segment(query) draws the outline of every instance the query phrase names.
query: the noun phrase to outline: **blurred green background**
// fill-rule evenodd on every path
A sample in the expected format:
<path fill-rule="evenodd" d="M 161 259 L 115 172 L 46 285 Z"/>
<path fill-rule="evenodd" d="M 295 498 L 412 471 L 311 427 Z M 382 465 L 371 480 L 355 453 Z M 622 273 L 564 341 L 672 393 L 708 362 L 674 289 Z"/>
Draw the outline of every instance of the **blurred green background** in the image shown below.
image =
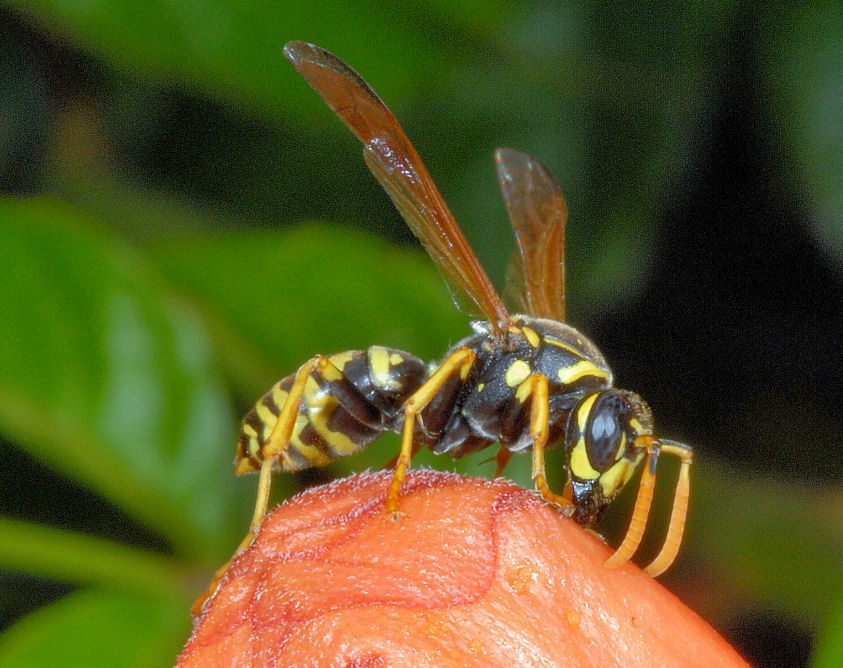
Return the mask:
<path fill-rule="evenodd" d="M 247 530 L 257 481 L 231 475 L 237 420 L 267 388 L 313 354 L 384 344 L 434 359 L 470 330 L 434 269 L 362 163 L 359 145 L 283 58 L 281 48 L 290 38 L 317 42 L 352 64 L 398 116 L 498 286 L 514 244 L 492 168 L 493 148 L 508 145 L 540 157 L 557 177 L 568 200 L 568 319 L 596 340 L 614 366 L 617 382 L 649 399 L 662 435 L 692 443 L 697 453 L 687 535 L 679 560 L 661 581 L 708 620 L 756 666 L 843 666 L 843 235 L 841 185 L 843 146 L 843 14 L 839 3 L 666 2 L 598 3 L 429 1 L 417 3 L 210 0 L 192 3 L 32 0 L 0 3 L 0 497 L 0 665 L 171 665 L 190 632 L 188 607 Z M 396 450 L 388 437 L 361 455 L 327 470 L 276 478 L 278 499 L 327 477 L 384 465 Z M 659 544 L 677 466 L 665 461 L 645 558 Z M 491 476 L 488 452 L 456 463 L 421 453 L 417 463 Z M 628 517 L 629 493 L 607 517 L 606 533 L 616 541 Z M 506 473 L 529 486 L 528 463 L 521 456 Z"/>

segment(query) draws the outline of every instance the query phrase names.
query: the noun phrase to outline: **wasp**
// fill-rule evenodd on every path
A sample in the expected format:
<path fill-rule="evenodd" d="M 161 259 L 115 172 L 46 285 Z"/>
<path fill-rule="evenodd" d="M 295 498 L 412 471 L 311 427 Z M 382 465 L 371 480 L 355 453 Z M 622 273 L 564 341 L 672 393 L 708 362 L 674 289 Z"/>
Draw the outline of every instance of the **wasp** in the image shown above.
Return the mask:
<path fill-rule="evenodd" d="M 605 566 L 616 567 L 631 558 L 643 537 L 654 489 L 658 457 L 663 453 L 679 457 L 680 469 L 669 526 L 662 550 L 645 570 L 654 577 L 670 566 L 679 549 L 687 511 L 692 450 L 688 445 L 655 437 L 651 409 L 636 393 L 614 388 L 612 371 L 596 345 L 565 322 L 564 236 L 567 206 L 552 176 L 537 159 L 504 147 L 495 153 L 499 183 L 518 243 L 512 275 L 521 314 L 510 314 L 479 263 L 417 153 L 392 113 L 364 80 L 342 60 L 318 46 L 294 40 L 285 46 L 284 55 L 364 145 L 363 159 L 456 293 L 467 296 L 485 320 L 472 321 L 473 334 L 455 344 L 438 363 L 428 364 L 412 354 L 382 346 L 330 355 L 316 355 L 268 391 L 243 420 L 235 462 L 236 474 L 260 471 L 258 498 L 250 530 L 235 555 L 250 545 L 266 512 L 272 472 L 323 466 L 364 449 L 387 430 L 401 434 L 401 444 L 386 497 L 386 513 L 398 518 L 401 486 L 414 453 L 423 446 L 456 459 L 498 442 L 496 475 L 500 475 L 513 453 L 531 453 L 533 482 L 543 498 L 589 528 L 643 462 L 637 498 L 626 535 Z M 546 480 L 544 450 L 557 444 L 565 447 L 568 481 L 561 496 L 551 491 Z M 226 569 L 225 565 L 193 610 L 200 609 Z"/>

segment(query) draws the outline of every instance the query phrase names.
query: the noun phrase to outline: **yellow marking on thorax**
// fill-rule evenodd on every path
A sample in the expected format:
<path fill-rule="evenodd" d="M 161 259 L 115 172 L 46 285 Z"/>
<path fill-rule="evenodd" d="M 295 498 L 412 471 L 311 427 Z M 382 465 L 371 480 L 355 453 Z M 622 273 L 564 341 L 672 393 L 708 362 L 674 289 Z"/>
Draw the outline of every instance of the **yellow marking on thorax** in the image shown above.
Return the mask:
<path fill-rule="evenodd" d="M 522 360 L 515 360 L 507 370 L 505 376 L 505 382 L 510 387 L 515 387 L 519 385 L 530 376 L 531 372 L 530 366 Z"/>
<path fill-rule="evenodd" d="M 391 352 L 389 356 L 389 362 L 394 366 L 401 364 L 405 359 L 399 354 L 395 352 Z"/>
<path fill-rule="evenodd" d="M 526 326 L 521 328 L 524 335 L 531 347 L 536 348 L 539 346 L 541 340 L 538 334 L 534 330 Z"/>
<path fill-rule="evenodd" d="M 482 392 L 485 387 L 486 384 L 484 383 L 478 383 L 477 387 L 476 388 L 477 392 Z"/>
<path fill-rule="evenodd" d="M 563 384 L 570 384 L 584 377 L 589 376 L 600 378 L 606 381 L 609 381 L 609 374 L 605 370 L 601 369 L 588 360 L 583 360 L 572 365 L 560 368 L 557 373 L 558 381 Z"/>
<path fill-rule="evenodd" d="M 543 341 L 547 344 L 566 350 L 572 354 L 576 356 L 581 358 L 583 357 L 583 353 L 570 345 L 556 339 L 544 338 Z"/>
<path fill-rule="evenodd" d="M 584 437 L 580 437 L 571 452 L 570 461 L 570 466 L 572 474 L 583 480 L 593 480 L 599 477 L 600 473 L 593 468 L 588 458 Z"/>

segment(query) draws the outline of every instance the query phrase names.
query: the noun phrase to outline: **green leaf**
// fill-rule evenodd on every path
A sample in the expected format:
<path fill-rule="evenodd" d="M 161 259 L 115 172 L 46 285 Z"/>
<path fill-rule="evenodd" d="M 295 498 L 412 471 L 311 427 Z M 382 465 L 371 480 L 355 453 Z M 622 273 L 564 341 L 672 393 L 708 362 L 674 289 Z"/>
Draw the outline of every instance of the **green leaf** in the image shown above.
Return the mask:
<path fill-rule="evenodd" d="M 6 668 L 41 666 L 113 666 L 146 668 L 152 666 L 171 666 L 189 632 L 189 620 L 184 610 L 171 599 L 146 597 L 93 589 L 77 592 L 24 618 L 0 635 L 0 665 Z"/>
<path fill-rule="evenodd" d="M 843 173 L 843 133 L 840 128 L 843 115 L 843 42 L 843 6 L 837 1 L 805 3 L 773 3 L 768 6 L 760 23 L 763 60 L 772 109 L 771 119 L 798 173 L 798 179 L 805 187 L 813 215 L 812 221 L 817 243 L 839 263 L 843 263 L 843 191 L 840 187 L 840 178 Z"/>
<path fill-rule="evenodd" d="M 618 303 L 639 287 L 648 268 L 646 253 L 653 245 L 654 222 L 689 165 L 700 113 L 709 103 L 713 75 L 723 56 L 713 49 L 731 23 L 733 2 L 580 3 L 516 3 L 494 50 L 495 56 L 455 67 L 451 86 L 432 85 L 415 107 L 399 117 L 412 140 L 423 144 L 424 136 L 412 131 L 413 115 L 426 114 L 423 132 L 439 131 L 428 150 L 420 150 L 487 268 L 499 284 L 514 246 L 494 176 L 491 154 L 495 146 L 511 146 L 539 157 L 554 174 L 568 202 L 569 312 L 574 316 Z M 436 157 L 444 164 L 445 178 L 439 180 Z M 456 175 L 448 184 L 448 170 Z"/>
<path fill-rule="evenodd" d="M 196 593 L 190 589 L 196 584 L 191 579 L 191 571 L 179 567 L 172 558 L 146 552 L 103 539 L 0 517 L 0 563 L 4 568 L 79 584 L 96 584 L 147 595 L 154 593 L 168 598 L 181 594 L 187 599 Z"/>
<path fill-rule="evenodd" d="M 760 478 L 752 472 L 718 466 L 704 459 L 695 463 L 692 500 L 688 524 L 688 547 L 709 556 L 713 563 L 756 600 L 790 613 L 810 624 L 828 614 L 839 597 L 840 584 L 843 580 L 843 505 L 833 492 L 813 489 L 777 480 Z"/>
<path fill-rule="evenodd" d="M 261 231 L 197 236 L 160 243 L 154 255 L 169 274 L 172 284 L 181 286 L 201 306 L 221 356 L 228 358 L 230 368 L 248 401 L 256 401 L 274 382 L 290 374 L 315 353 L 330 354 L 377 344 L 404 349 L 426 360 L 440 359 L 454 342 L 471 333 L 468 319 L 453 306 L 445 284 L 428 257 L 419 251 L 397 248 L 377 237 L 339 225 L 307 224 L 282 232 Z M 384 466 L 398 449 L 388 435 L 358 455 L 336 463 L 332 468 L 341 474 Z M 448 457 L 428 457 L 420 452 L 419 462 L 450 469 L 453 465 Z M 290 476 L 281 475 L 274 488 L 289 493 Z M 464 461 L 463 470 L 475 468 Z"/>
<path fill-rule="evenodd" d="M 198 318 L 187 304 L 175 300 L 140 255 L 61 204 L 45 201 L 8 201 L 0 202 L 0 339 L 6 344 L 0 349 L 0 429 L 32 454 L 111 499 L 140 520 L 161 531 L 179 550 L 204 554 L 231 538 L 220 534 L 235 505 L 230 471 L 218 463 L 230 457 L 234 422 L 228 398 L 214 370 L 209 344 Z"/>
<path fill-rule="evenodd" d="M 194 236 L 159 244 L 154 255 L 171 279 L 201 305 L 223 354 L 234 355 L 240 368 L 245 355 L 253 360 L 251 373 L 243 382 L 255 401 L 272 383 L 289 374 L 315 353 L 329 354 L 377 344 L 403 348 L 424 358 L 440 358 L 452 342 L 470 333 L 467 319 L 451 304 L 446 286 L 424 253 L 393 247 L 378 238 L 340 225 L 307 224 L 283 232 L 265 231 Z"/>
<path fill-rule="evenodd" d="M 837 599 L 831 613 L 826 619 L 818 639 L 812 663 L 813 668 L 839 668 L 843 663 L 843 596 L 838 592 Z"/>
<path fill-rule="evenodd" d="M 461 56 L 456 44 L 438 45 L 426 38 L 421 27 L 433 19 L 444 22 L 456 17 L 474 35 L 491 32 L 502 15 L 504 3 L 493 3 L 483 12 L 469 12 L 448 6 L 414 9 L 415 17 L 408 17 L 406 7 L 345 0 L 299 2 L 212 0 L 196 3 L 132 2 L 128 0 L 107 0 L 81 3 L 75 0 L 28 0 L 18 5 L 49 28 L 121 69 L 137 71 L 148 77 L 177 80 L 187 87 L 197 86 L 213 96 L 276 111 L 290 107 L 311 111 L 319 104 L 314 97 L 300 95 L 305 86 L 293 75 L 282 53 L 283 44 L 292 39 L 306 39 L 324 44 L 348 58 L 397 98 L 402 91 L 413 90 L 435 71 L 444 72 Z"/>

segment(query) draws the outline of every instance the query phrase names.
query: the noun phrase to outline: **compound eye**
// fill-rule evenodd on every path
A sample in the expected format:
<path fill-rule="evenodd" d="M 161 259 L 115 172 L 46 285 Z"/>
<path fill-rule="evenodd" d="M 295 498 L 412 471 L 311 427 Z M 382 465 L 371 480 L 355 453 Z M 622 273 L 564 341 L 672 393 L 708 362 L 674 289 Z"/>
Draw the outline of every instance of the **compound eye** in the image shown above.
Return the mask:
<path fill-rule="evenodd" d="M 596 471 L 605 472 L 615 461 L 622 442 L 629 412 L 629 404 L 625 399 L 613 392 L 605 392 L 598 397 L 592 407 L 586 429 L 585 436 L 586 448 L 589 461 Z"/>

